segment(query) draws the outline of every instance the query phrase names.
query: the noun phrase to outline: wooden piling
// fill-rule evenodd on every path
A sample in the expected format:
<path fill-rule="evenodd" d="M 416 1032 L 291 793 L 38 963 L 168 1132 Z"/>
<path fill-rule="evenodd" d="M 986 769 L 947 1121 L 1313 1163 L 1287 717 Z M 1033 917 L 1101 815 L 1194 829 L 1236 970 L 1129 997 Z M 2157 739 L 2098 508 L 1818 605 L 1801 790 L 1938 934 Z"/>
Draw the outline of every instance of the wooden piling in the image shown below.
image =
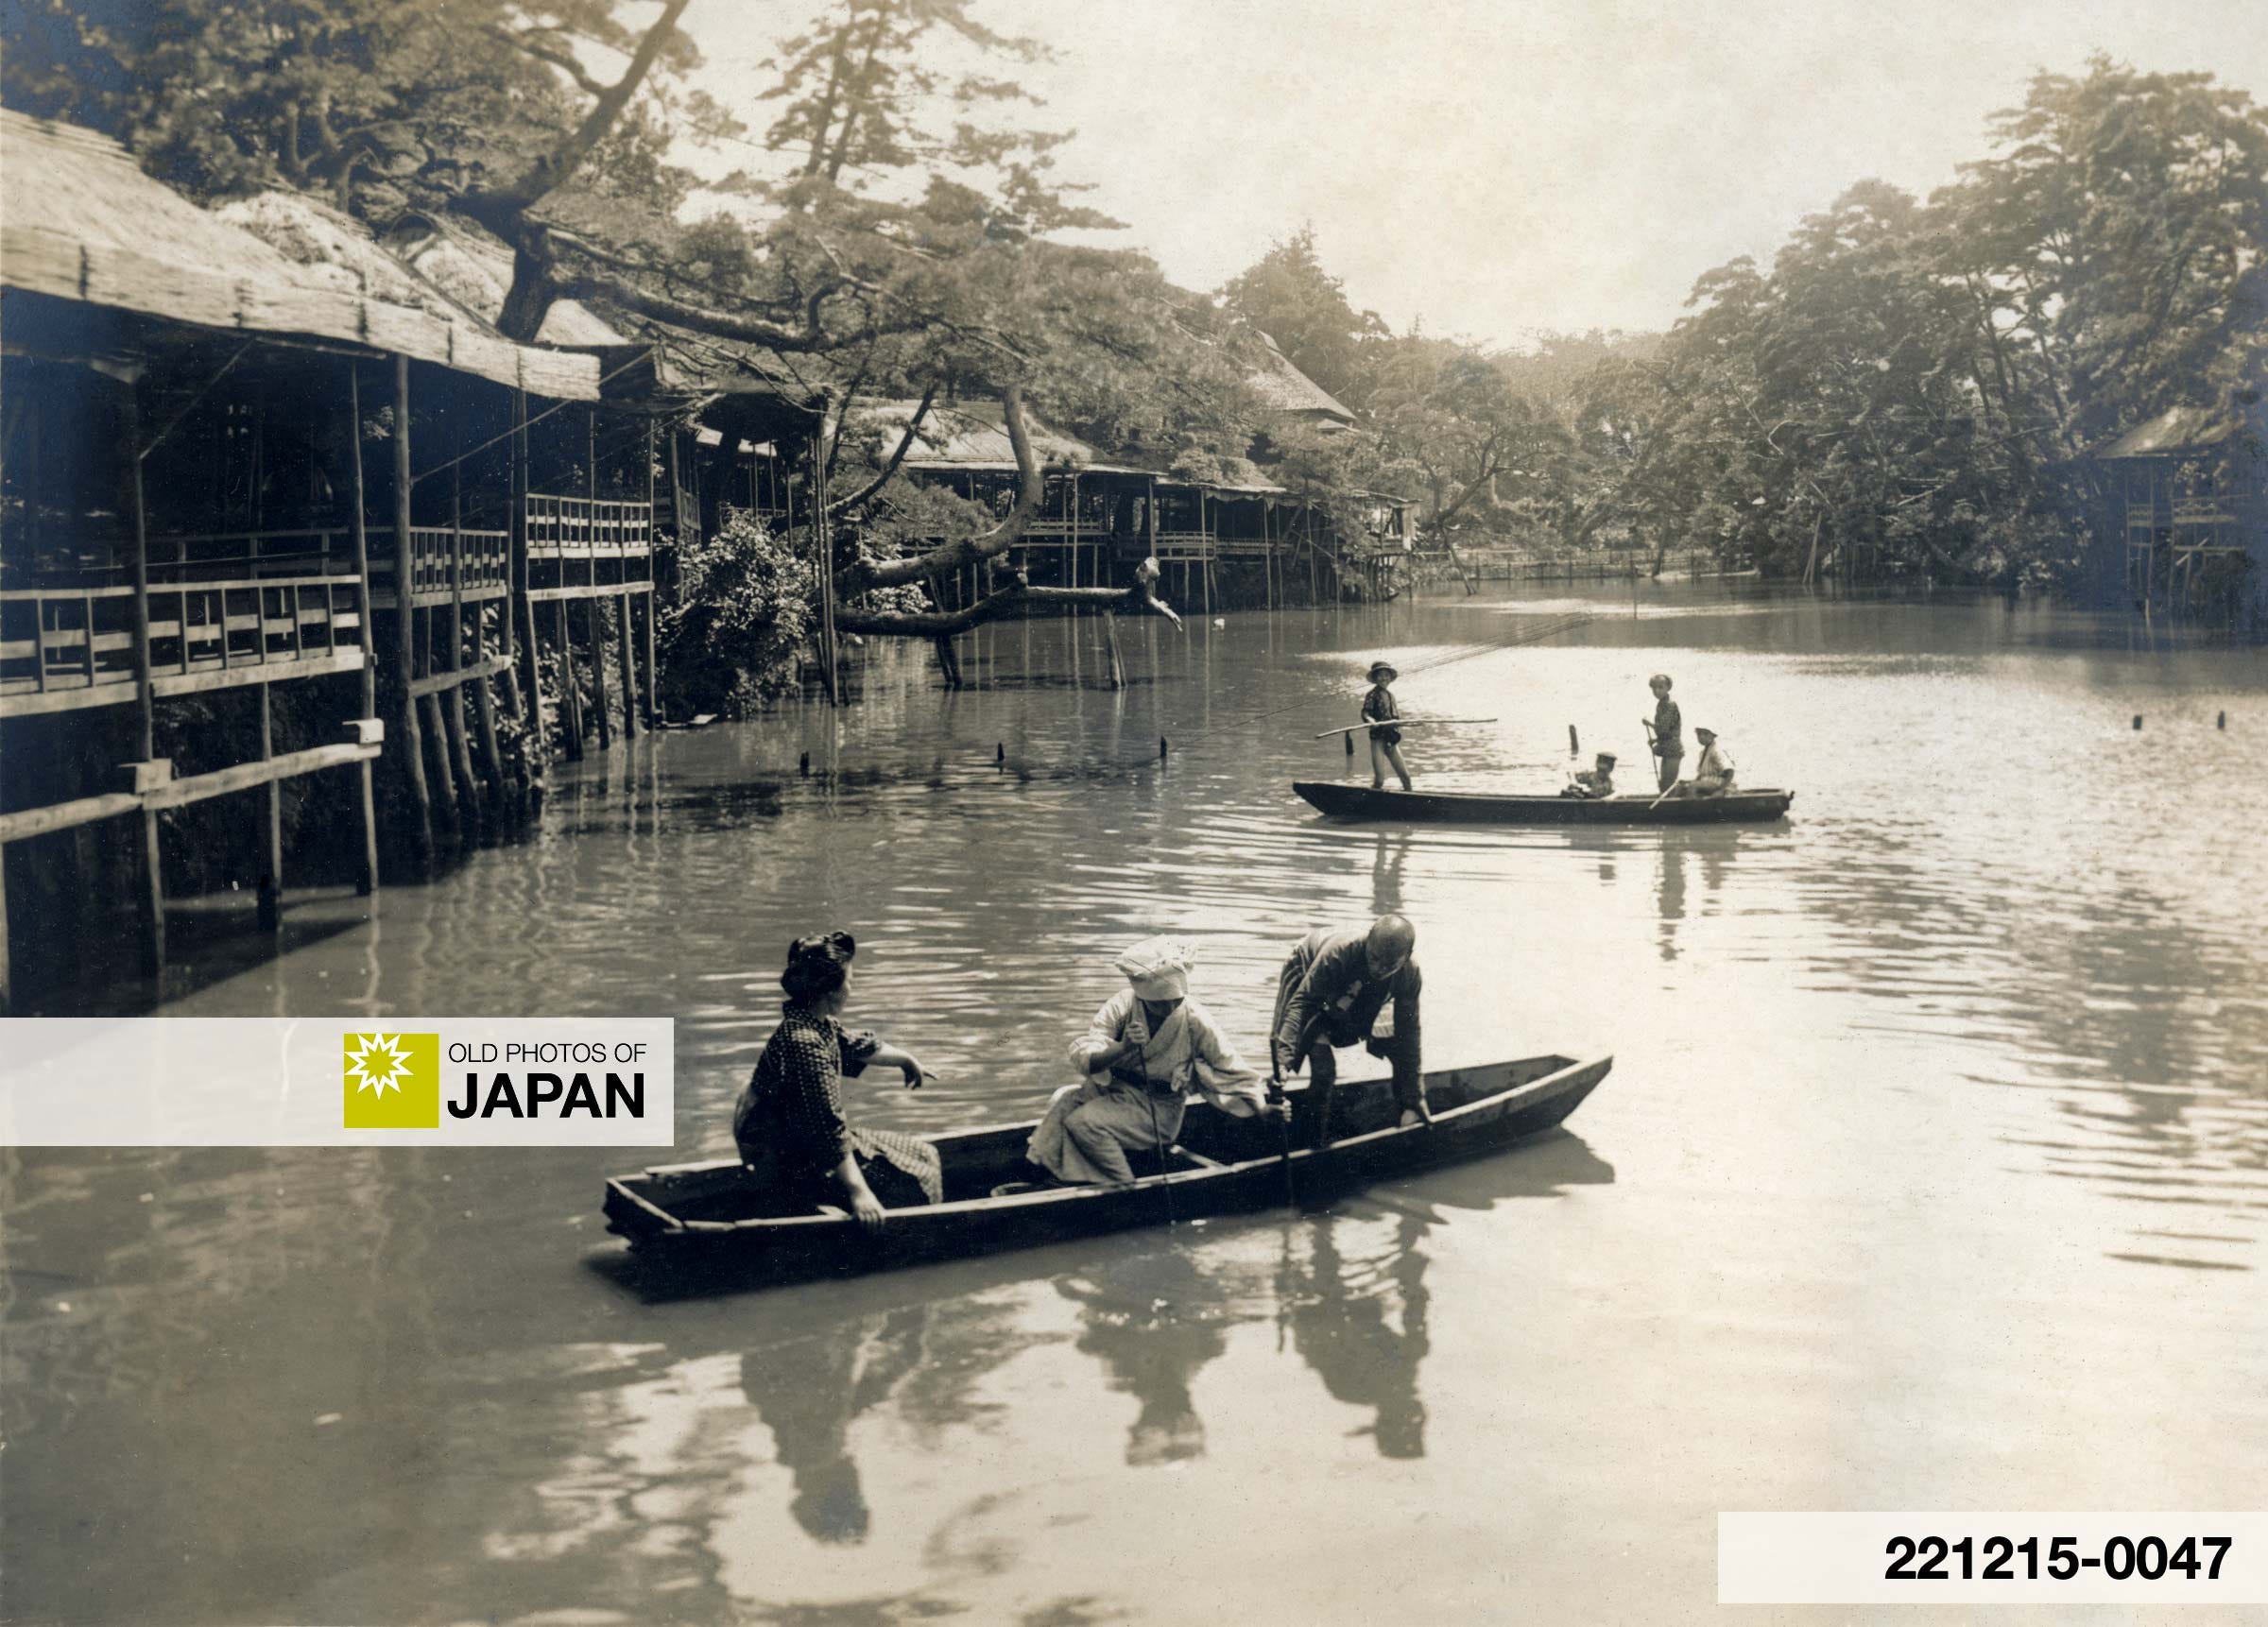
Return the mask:
<path fill-rule="evenodd" d="M 346 363 L 349 385 L 351 471 L 352 533 L 356 577 L 363 663 L 360 675 L 360 716 L 367 721 L 376 719 L 374 618 L 369 582 L 365 476 L 360 430 L 358 365 L 350 357 Z M 367 758 L 357 763 L 358 805 L 362 840 L 355 882 L 359 896 L 375 896 L 379 880 L 373 762 Z"/>
<path fill-rule="evenodd" d="M 511 449 L 510 586 L 505 611 L 507 625 L 520 617 L 523 635 L 517 646 L 524 655 L 526 677 L 524 716 L 530 773 L 540 777 L 549 759 L 549 743 L 545 722 L 536 607 L 531 592 L 526 523 L 529 469 L 526 396 L 524 389 L 515 389 Z"/>
<path fill-rule="evenodd" d="M 557 636 L 560 653 L 560 711 L 563 748 L 568 761 L 581 761 L 584 756 L 583 727 L 579 683 L 576 663 L 568 601 L 555 600 Z"/>
<path fill-rule="evenodd" d="M 589 625 L 593 690 L 593 710 L 601 752 L 610 751 L 612 737 L 606 673 L 605 618 L 601 608 L 603 601 L 595 596 L 583 601 Z"/>
<path fill-rule="evenodd" d="M 626 591 L 619 595 L 617 639 L 623 691 L 623 728 L 625 741 L 635 741 L 638 730 L 637 707 L 638 684 L 633 657 L 632 597 Z"/>
<path fill-rule="evenodd" d="M 284 882 L 282 819 L 282 781 L 270 779 L 263 788 L 265 826 L 265 870 L 259 900 L 259 926 L 269 933 L 280 931 L 282 896 Z M 274 758 L 272 683 L 258 683 L 260 757 L 264 762 Z"/>
<path fill-rule="evenodd" d="M 425 773 L 418 703 L 411 687 L 415 676 L 413 613 L 414 561 L 411 530 L 410 403 L 409 363 L 405 353 L 394 357 L 394 407 L 392 427 L 394 560 L 397 674 L 402 689 L 403 747 L 396 755 L 404 766 L 411 806 L 411 839 L 419 865 L 430 868 L 435 844 L 432 798 Z"/>
<path fill-rule="evenodd" d="M 495 718 L 495 705 L 489 679 L 485 675 L 471 681 L 483 772 L 501 792 L 507 777 Z"/>
<path fill-rule="evenodd" d="M 411 710 L 421 712 L 424 726 L 420 736 L 429 754 L 434 806 L 440 816 L 438 829 L 445 829 L 452 838 L 461 843 L 464 832 L 460 803 L 451 763 L 449 746 L 438 695 L 428 694 L 419 697 Z"/>
<path fill-rule="evenodd" d="M 154 761 L 154 693 L 148 606 L 148 551 L 139 415 L 139 380 L 128 385 L 126 420 L 134 540 L 133 579 L 133 644 L 137 676 L 138 726 L 137 763 L 147 764 Z M 163 972 L 165 961 L 165 923 L 158 812 L 145 805 L 142 816 L 140 914 L 142 960 L 145 973 L 155 978 Z M 225 656 L 227 632 L 224 603 L 221 632 Z M 91 619 L 88 630 L 91 664 L 93 630 Z"/>
<path fill-rule="evenodd" d="M 1108 661 L 1109 687 L 1114 691 L 1123 689 L 1125 685 L 1125 670 L 1115 627 L 1116 617 L 1106 609 L 1101 616 L 1106 635 Z"/>
<path fill-rule="evenodd" d="M 463 686 L 460 682 L 438 697 L 447 743 L 448 756 L 457 794 L 459 823 L 464 840 L 476 843 L 486 837 L 487 822 L 483 785 L 472 761 L 463 710 Z"/>

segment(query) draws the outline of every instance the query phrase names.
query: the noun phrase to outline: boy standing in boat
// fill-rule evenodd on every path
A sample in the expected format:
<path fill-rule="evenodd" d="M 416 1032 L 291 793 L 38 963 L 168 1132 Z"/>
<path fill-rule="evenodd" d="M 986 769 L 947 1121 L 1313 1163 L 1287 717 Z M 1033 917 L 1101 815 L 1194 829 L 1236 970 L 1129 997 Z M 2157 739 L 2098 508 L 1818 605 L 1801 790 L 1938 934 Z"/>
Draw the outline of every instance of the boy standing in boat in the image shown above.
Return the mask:
<path fill-rule="evenodd" d="M 1315 1116 L 1317 1144 L 1329 1134 L 1330 1095 L 1336 1083 L 1335 1049 L 1360 1045 L 1392 1063 L 1394 1090 L 1403 1126 L 1432 1120 L 1424 1097 L 1419 1020 L 1420 973 L 1414 960 L 1415 927 L 1399 914 L 1380 916 L 1366 933 L 1313 931 L 1296 945 L 1281 969 L 1272 1029 L 1272 1076 L 1280 1080 L 1306 1061 L 1318 1106 Z"/>
<path fill-rule="evenodd" d="M 1389 662 L 1380 661 L 1373 664 L 1366 676 L 1373 687 L 1366 696 L 1361 712 L 1362 719 L 1375 726 L 1368 730 L 1373 772 L 1373 789 L 1383 789 L 1385 767 L 1390 763 L 1405 793 L 1414 789 L 1411 778 L 1398 752 L 1401 731 L 1387 725 L 1400 719 L 1399 707 L 1389 686 L 1400 675 Z"/>
<path fill-rule="evenodd" d="M 1648 727 L 1653 752 L 1658 762 L 1658 791 L 1666 792 L 1677 782 L 1682 758 L 1682 723 L 1679 707 L 1669 697 L 1673 680 L 1667 674 L 1657 674 L 1650 679 L 1649 686 L 1657 700 L 1655 715 Z"/>

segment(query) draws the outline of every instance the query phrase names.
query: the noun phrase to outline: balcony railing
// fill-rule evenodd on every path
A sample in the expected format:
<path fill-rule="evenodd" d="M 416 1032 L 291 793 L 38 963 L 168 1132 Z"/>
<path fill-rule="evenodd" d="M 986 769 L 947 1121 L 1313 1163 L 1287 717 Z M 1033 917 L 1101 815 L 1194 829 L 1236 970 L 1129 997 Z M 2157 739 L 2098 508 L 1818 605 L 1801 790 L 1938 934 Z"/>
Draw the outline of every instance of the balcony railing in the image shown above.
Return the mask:
<path fill-rule="evenodd" d="M 531 558 L 618 557 L 650 554 L 652 539 L 651 505 L 642 502 L 613 502 L 531 492 L 525 499 L 528 548 Z"/>
<path fill-rule="evenodd" d="M 342 652 L 360 654 L 359 582 L 353 575 L 324 575 L 152 585 L 148 595 L 152 683 L 159 694 L 210 686 L 211 675 L 221 682 L 292 677 L 318 665 L 336 671 Z M 115 689 L 118 701 L 133 695 L 135 683 L 133 588 L 107 587 L 0 591 L 0 710 L 38 710 L 7 705 L 22 696 L 93 703 L 99 693 Z"/>

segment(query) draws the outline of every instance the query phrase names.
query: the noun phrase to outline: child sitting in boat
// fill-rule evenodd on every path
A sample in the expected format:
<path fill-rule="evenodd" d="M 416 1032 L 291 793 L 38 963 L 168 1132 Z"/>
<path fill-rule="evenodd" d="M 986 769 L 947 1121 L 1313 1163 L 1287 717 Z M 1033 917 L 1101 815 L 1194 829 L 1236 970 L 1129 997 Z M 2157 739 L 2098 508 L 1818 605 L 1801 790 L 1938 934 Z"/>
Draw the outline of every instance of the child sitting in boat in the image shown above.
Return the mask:
<path fill-rule="evenodd" d="M 1575 773 L 1572 785 L 1563 789 L 1561 796 L 1583 798 L 1596 798 L 1611 796 L 1614 793 L 1612 772 L 1617 760 L 1613 753 L 1601 752 L 1596 755 L 1594 770 Z"/>
<path fill-rule="evenodd" d="M 1688 794 L 1699 796 L 1721 796 L 1733 789 L 1735 777 L 1733 761 L 1713 730 L 1697 727 L 1693 733 L 1703 748 Z"/>

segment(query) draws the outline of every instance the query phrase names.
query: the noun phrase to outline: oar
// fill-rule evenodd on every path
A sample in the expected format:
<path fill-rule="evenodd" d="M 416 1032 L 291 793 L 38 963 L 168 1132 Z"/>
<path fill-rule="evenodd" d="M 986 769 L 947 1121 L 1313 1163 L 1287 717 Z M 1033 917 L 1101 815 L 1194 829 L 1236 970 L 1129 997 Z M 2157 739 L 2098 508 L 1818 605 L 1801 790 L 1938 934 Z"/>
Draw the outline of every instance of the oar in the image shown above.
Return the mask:
<path fill-rule="evenodd" d="M 1380 728 L 1400 728 L 1435 725 L 1493 723 L 1499 720 L 1494 717 L 1465 717 L 1461 718 L 1397 718 L 1363 722 L 1353 726 L 1323 731 L 1313 736 L 1318 740 L 1344 734 L 1348 735 Z"/>

